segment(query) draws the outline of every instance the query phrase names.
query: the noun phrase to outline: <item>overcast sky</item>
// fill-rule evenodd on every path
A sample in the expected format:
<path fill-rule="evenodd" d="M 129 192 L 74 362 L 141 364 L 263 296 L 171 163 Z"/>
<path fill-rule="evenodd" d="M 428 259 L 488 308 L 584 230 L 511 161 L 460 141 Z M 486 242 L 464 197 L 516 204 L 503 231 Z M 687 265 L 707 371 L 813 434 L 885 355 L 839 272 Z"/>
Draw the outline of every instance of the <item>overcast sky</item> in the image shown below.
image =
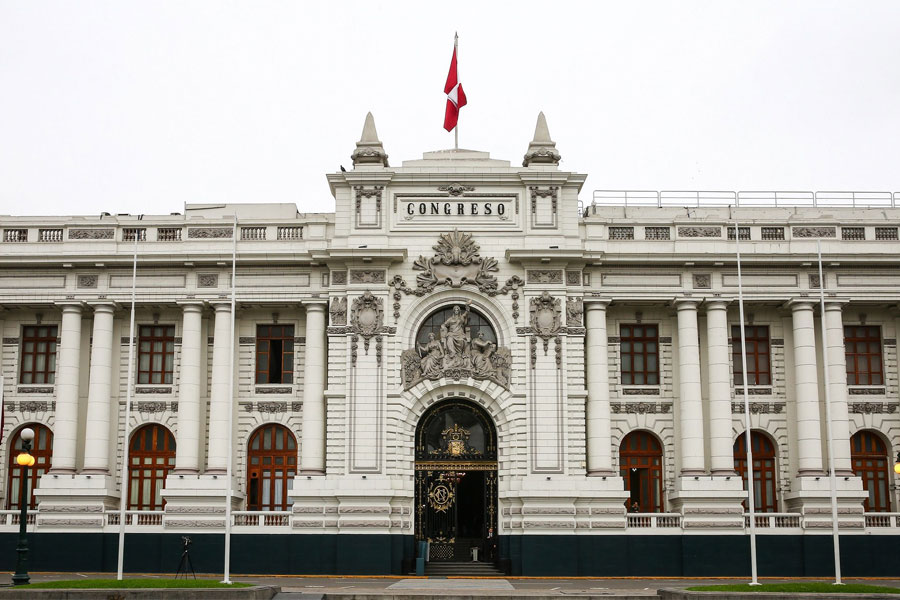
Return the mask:
<path fill-rule="evenodd" d="M 469 100 L 460 119 L 460 145 L 520 164 L 540 109 L 545 112 L 565 169 L 589 174 L 581 199 L 588 203 L 593 189 L 732 190 L 900 190 L 900 1 L 851 2 L 554 2 L 546 1 L 360 2 L 0 1 L 0 214 L 96 214 L 101 211 L 161 214 L 182 210 L 185 202 L 292 202 L 303 212 L 334 210 L 324 174 L 347 166 L 369 109 L 394 167 L 427 151 L 452 147 L 453 137 L 442 129 L 445 83 L 455 29 L 460 34 L 459 73 Z"/>

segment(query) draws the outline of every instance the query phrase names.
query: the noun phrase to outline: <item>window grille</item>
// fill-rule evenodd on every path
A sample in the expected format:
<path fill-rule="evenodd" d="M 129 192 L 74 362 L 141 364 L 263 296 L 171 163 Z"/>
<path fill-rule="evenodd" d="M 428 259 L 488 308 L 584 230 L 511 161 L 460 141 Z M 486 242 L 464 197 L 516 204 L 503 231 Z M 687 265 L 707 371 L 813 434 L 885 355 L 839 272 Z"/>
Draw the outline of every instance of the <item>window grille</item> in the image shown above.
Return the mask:
<path fill-rule="evenodd" d="M 875 240 L 898 240 L 898 227 L 875 227 Z"/>
<path fill-rule="evenodd" d="M 764 240 L 776 241 L 785 239 L 783 227 L 761 227 L 761 239 Z"/>
<path fill-rule="evenodd" d="M 28 230 L 26 229 L 4 229 L 4 242 L 9 242 L 13 243 L 18 242 L 26 242 Z"/>
<path fill-rule="evenodd" d="M 670 240 L 670 227 L 645 227 L 645 239 L 650 240 Z"/>
<path fill-rule="evenodd" d="M 298 240 L 303 238 L 303 226 L 288 226 L 286 227 L 278 227 L 277 232 L 277 240 Z"/>
<path fill-rule="evenodd" d="M 749 227 L 738 227 L 739 239 L 740 241 L 749 240 L 751 239 Z M 735 227 L 728 227 L 727 236 L 727 240 L 735 240 Z"/>
<path fill-rule="evenodd" d="M 63 242 L 63 229 L 39 229 L 39 242 Z"/>
<path fill-rule="evenodd" d="M 634 240 L 634 227 L 609 227 L 609 239 L 614 240 Z"/>
<path fill-rule="evenodd" d="M 843 240 L 856 241 L 865 240 L 865 227 L 842 227 L 841 230 Z"/>
<path fill-rule="evenodd" d="M 266 227 L 241 227 L 241 240 L 266 240 Z"/>

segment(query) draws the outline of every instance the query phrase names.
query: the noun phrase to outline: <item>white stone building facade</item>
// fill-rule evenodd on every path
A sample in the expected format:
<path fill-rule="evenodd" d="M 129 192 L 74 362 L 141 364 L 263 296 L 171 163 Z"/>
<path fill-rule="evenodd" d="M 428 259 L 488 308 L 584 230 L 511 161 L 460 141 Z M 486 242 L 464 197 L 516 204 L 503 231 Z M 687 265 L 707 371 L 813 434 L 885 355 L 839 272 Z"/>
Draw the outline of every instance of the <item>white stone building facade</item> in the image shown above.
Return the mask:
<path fill-rule="evenodd" d="M 433 560 L 468 558 L 472 546 L 508 572 L 530 574 L 686 574 L 740 572 L 722 553 L 744 552 L 747 530 L 741 474 L 735 470 L 745 429 L 740 354 L 736 245 L 740 241 L 754 449 L 760 460 L 759 535 L 790 548 L 763 565 L 772 573 L 815 574 L 814 557 L 830 539 L 831 518 L 825 402 L 827 378 L 841 530 L 860 559 L 847 567 L 860 573 L 888 568 L 858 548 L 881 554 L 898 545 L 898 493 L 892 468 L 900 443 L 898 364 L 900 211 L 893 196 L 648 194 L 598 192 L 586 208 L 579 199 L 586 176 L 564 171 L 542 116 L 521 168 L 474 151 L 439 151 L 391 168 L 370 116 L 349 171 L 327 175 L 337 205 L 334 214 L 299 214 L 292 204 L 191 205 L 171 216 L 1 217 L 0 322 L 4 407 L 2 490 L 9 536 L 18 504 L 13 444 L 22 425 L 42 426 L 53 436 L 41 456 L 33 528 L 37 539 L 81 539 L 108 546 L 118 526 L 126 399 L 130 391 L 134 456 L 153 462 L 130 467 L 128 533 L 160 543 L 189 532 L 206 543 L 211 556 L 220 550 L 228 497 L 233 505 L 234 571 L 403 573 L 411 568 L 418 538 L 430 540 Z M 134 375 L 128 378 L 133 249 L 137 250 Z M 276 542 L 285 550 L 259 568 L 253 556 Z M 647 548 L 668 555 L 659 565 L 637 559 Z M 236 247 L 235 315 L 231 305 L 232 247 Z M 161 569 L 156 559 L 135 558 L 134 569 Z M 817 241 L 821 243 L 825 282 L 818 280 Z M 824 337 L 818 286 L 825 284 Z"/>

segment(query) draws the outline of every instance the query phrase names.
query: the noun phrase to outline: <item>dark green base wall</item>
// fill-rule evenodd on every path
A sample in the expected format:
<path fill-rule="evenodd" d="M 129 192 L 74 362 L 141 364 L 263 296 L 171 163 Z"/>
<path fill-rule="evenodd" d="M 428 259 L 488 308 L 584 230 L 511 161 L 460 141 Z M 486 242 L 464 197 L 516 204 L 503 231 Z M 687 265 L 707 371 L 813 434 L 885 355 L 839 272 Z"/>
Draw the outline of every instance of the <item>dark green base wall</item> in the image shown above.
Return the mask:
<path fill-rule="evenodd" d="M 501 566 L 511 575 L 544 576 L 750 576 L 748 536 L 637 536 L 629 535 L 557 536 L 500 536 Z M 232 536 L 232 572 L 236 574 L 405 574 L 412 570 L 415 549 L 412 536 L 281 534 L 260 535 L 236 534 Z M 29 571 L 112 572 L 116 570 L 118 535 L 114 534 L 29 533 Z M 759 576 L 829 577 L 833 574 L 832 536 L 763 536 L 758 537 Z M 842 575 L 900 577 L 900 536 L 841 536 Z M 125 571 L 132 572 L 176 573 L 181 555 L 181 534 L 128 534 L 126 538 Z M 194 534 L 190 555 L 196 572 L 221 573 L 224 553 L 223 534 Z M 14 571 L 17 534 L 0 533 L 0 570 Z"/>

